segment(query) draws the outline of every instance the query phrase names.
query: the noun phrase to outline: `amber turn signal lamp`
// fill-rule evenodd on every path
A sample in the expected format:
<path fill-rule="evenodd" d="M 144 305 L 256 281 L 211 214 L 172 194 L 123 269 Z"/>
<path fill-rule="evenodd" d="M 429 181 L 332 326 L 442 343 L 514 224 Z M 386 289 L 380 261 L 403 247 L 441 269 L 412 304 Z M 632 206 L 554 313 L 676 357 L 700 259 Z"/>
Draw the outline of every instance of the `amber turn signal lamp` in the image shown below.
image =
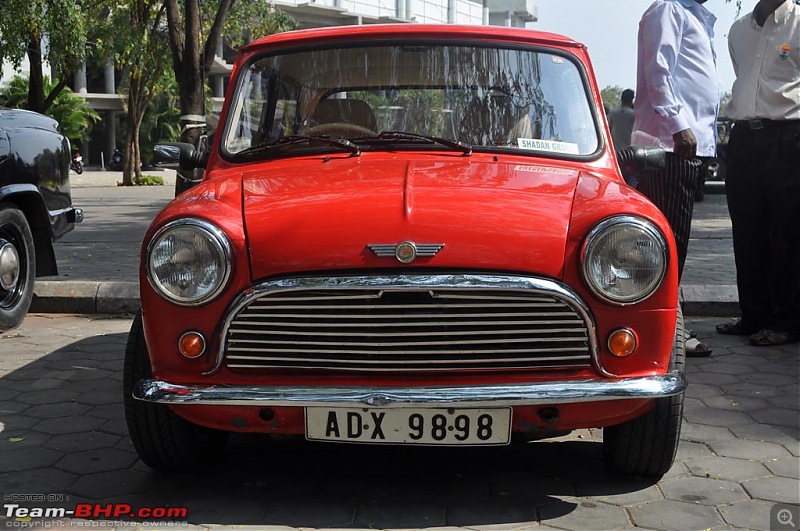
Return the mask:
<path fill-rule="evenodd" d="M 197 358 L 203 354 L 206 347 L 206 343 L 205 339 L 201 333 L 194 331 L 188 331 L 181 336 L 178 343 L 179 352 L 185 357 L 191 359 Z"/>
<path fill-rule="evenodd" d="M 637 341 L 636 336 L 633 331 L 624 328 L 615 330 L 609 335 L 608 342 L 608 349 L 615 357 L 625 357 L 633 353 L 637 346 Z"/>

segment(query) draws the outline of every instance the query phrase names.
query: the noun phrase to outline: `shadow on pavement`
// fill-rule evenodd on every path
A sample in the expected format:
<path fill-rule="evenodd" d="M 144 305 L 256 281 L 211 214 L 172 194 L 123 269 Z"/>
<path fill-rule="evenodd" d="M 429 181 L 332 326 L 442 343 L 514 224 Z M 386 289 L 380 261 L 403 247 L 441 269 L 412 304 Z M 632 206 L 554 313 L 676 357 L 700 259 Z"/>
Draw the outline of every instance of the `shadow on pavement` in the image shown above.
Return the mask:
<path fill-rule="evenodd" d="M 384 447 L 312 443 L 296 439 L 275 441 L 261 435 L 234 435 L 221 462 L 205 473 L 168 475 L 154 472 L 139 461 L 126 434 L 121 395 L 122 354 L 127 335 L 120 333 L 96 336 L 74 342 L 0 377 L 0 492 L 7 494 L 34 493 L 54 496 L 48 506 L 74 509 L 76 503 L 119 503 L 137 507 L 186 507 L 190 524 L 278 524 L 299 527 L 418 528 L 448 525 L 514 524 L 556 518 L 593 505 L 590 501 L 574 500 L 575 496 L 621 496 L 653 486 L 653 482 L 606 475 L 602 466 L 602 444 L 597 440 L 542 441 L 499 448 L 452 448 Z M 13 331 L 1 339 L 13 339 Z"/>

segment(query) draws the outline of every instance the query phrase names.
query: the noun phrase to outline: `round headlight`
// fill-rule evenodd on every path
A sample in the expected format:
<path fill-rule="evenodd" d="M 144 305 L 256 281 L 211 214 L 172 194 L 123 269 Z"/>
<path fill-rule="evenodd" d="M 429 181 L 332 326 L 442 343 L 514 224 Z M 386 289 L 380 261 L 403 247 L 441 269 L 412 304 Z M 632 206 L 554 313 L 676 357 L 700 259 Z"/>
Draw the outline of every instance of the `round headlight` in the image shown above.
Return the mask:
<path fill-rule="evenodd" d="M 147 276 L 153 288 L 170 301 L 182 305 L 198 305 L 209 301 L 219 294 L 226 284 L 230 274 L 231 246 L 225 234 L 217 227 L 202 220 L 189 218 L 173 221 L 166 225 L 155 234 L 147 250 Z"/>
<path fill-rule="evenodd" d="M 608 301 L 619 304 L 639 302 L 650 296 L 658 287 L 663 279 L 667 269 L 667 247 L 665 239 L 659 230 L 651 223 L 645 220 L 630 216 L 622 216 L 605 220 L 596 226 L 589 234 L 584 244 L 583 253 L 583 272 L 586 283 L 595 294 Z"/>

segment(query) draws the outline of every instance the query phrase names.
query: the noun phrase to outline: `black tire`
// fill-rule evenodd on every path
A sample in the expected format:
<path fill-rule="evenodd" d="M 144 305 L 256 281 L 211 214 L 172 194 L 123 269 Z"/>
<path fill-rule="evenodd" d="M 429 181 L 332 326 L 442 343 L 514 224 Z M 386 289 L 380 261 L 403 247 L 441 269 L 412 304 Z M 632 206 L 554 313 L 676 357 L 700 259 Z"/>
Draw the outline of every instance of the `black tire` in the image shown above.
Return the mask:
<path fill-rule="evenodd" d="M 75 172 L 79 175 L 83 173 L 83 165 L 81 164 L 76 164 L 74 167 Z"/>
<path fill-rule="evenodd" d="M 718 159 L 718 164 L 719 166 L 716 180 L 719 181 L 724 182 L 726 177 L 727 169 L 726 162 L 722 159 Z"/>
<path fill-rule="evenodd" d="M 648 413 L 618 425 L 604 428 L 603 439 L 604 458 L 606 467 L 610 472 L 639 476 L 663 476 L 673 465 L 679 442 L 683 414 L 684 392 L 674 396 L 655 399 L 655 405 Z M 683 314 L 679 307 L 674 348 L 670 369 L 678 370 L 682 375 L 685 371 L 685 344 Z"/>
<path fill-rule="evenodd" d="M 35 266 L 35 249 L 33 237 L 27 220 L 22 212 L 12 203 L 0 202 L 0 332 L 17 327 L 25 318 L 31 303 L 34 288 Z"/>
<path fill-rule="evenodd" d="M 134 318 L 126 346 L 123 376 L 123 400 L 127 427 L 134 447 L 142 461 L 153 469 L 172 472 L 184 472 L 200 470 L 219 460 L 224 452 L 229 433 L 196 425 L 177 415 L 165 405 L 133 399 L 132 392 L 135 382 L 152 376 L 150 360 L 144 335 L 140 310 Z"/>

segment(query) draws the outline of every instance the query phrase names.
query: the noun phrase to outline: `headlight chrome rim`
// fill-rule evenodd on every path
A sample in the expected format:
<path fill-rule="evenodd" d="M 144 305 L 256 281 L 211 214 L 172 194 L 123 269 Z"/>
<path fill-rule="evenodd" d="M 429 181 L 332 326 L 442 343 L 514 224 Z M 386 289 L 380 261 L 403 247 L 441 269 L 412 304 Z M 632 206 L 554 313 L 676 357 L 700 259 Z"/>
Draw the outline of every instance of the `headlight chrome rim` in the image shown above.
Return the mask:
<path fill-rule="evenodd" d="M 641 303 L 653 295 L 662 284 L 669 267 L 669 256 L 667 242 L 662 231 L 651 222 L 645 219 L 630 215 L 623 215 L 609 218 L 600 222 L 590 231 L 583 244 L 581 255 L 582 264 L 581 264 L 584 281 L 595 296 L 604 301 L 615 305 L 622 306 Z M 644 291 L 628 296 L 615 296 L 601 289 L 597 284 L 590 270 L 591 262 L 588 255 L 595 247 L 600 239 L 608 234 L 609 230 L 625 225 L 639 230 L 645 235 L 653 239 L 660 249 L 662 267 L 660 273 L 653 280 Z"/>
<path fill-rule="evenodd" d="M 233 255 L 231 243 L 224 231 L 208 221 L 198 218 L 181 218 L 167 223 L 154 234 L 147 245 L 145 267 L 148 281 L 153 289 L 161 296 L 167 300 L 178 305 L 190 307 L 203 305 L 212 301 L 226 288 L 230 279 L 233 266 Z M 224 269 L 220 275 L 216 287 L 199 298 L 186 298 L 177 296 L 168 289 L 156 276 L 153 270 L 153 252 L 156 245 L 162 241 L 163 237 L 173 230 L 185 227 L 192 227 L 204 233 L 222 258 Z"/>

